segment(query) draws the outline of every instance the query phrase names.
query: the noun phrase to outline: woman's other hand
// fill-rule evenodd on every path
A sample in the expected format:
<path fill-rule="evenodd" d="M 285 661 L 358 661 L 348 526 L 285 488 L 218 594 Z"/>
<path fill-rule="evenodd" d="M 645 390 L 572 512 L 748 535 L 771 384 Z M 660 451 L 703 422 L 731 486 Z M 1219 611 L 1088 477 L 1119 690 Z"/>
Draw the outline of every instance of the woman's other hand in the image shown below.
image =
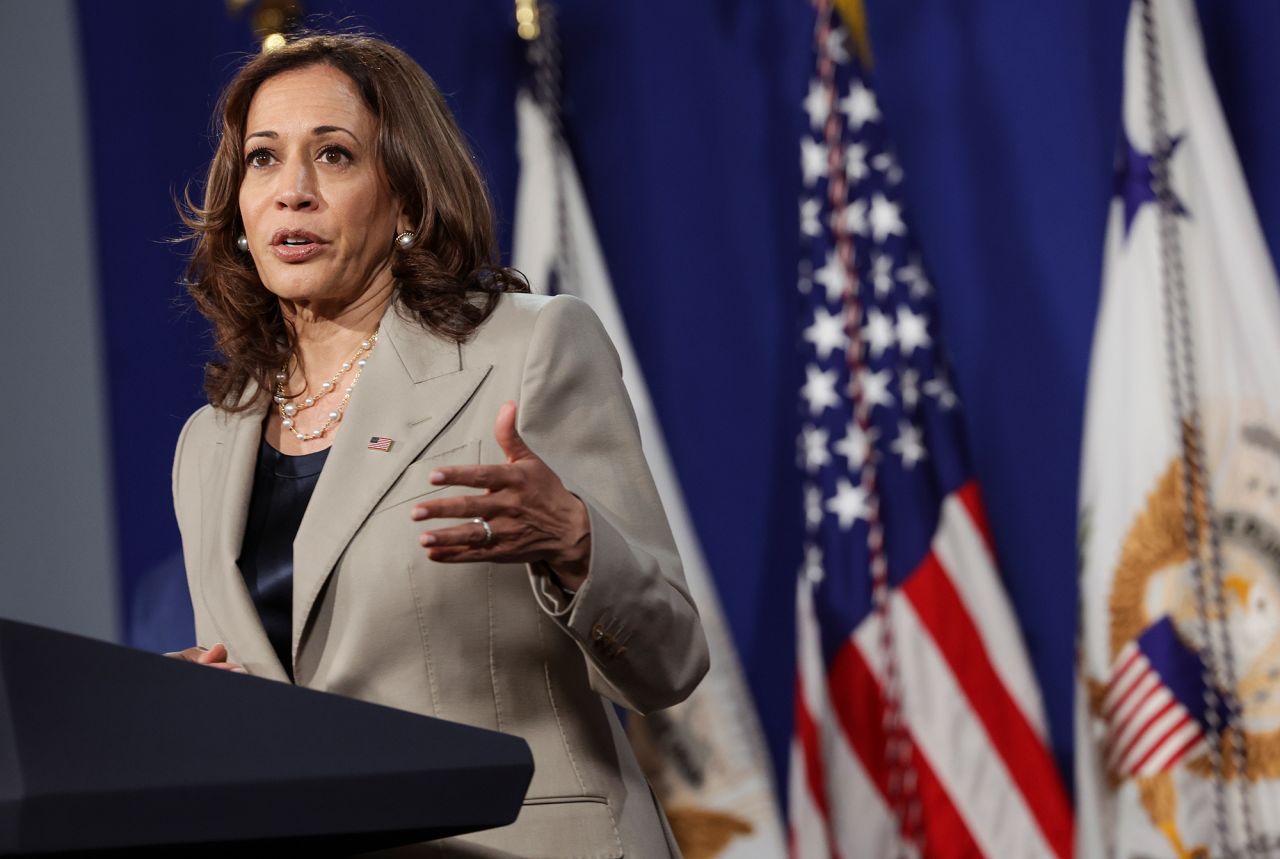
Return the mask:
<path fill-rule="evenodd" d="M 167 656 L 238 673 L 247 673 L 245 669 L 239 665 L 228 661 L 228 651 L 223 644 L 219 643 L 208 649 L 199 646 L 195 646 L 179 651 L 164 654 Z"/>
<path fill-rule="evenodd" d="M 423 532 L 420 539 L 432 561 L 447 562 L 494 561 L 508 563 L 549 563 L 564 587 L 575 591 L 584 583 L 589 569 L 591 542 L 589 515 L 583 502 L 566 488 L 554 472 L 527 447 L 516 431 L 516 403 L 508 400 L 498 411 L 494 433 L 507 457 L 508 464 L 442 467 L 431 473 L 430 480 L 435 485 L 460 485 L 486 489 L 484 494 L 435 499 L 414 506 L 411 517 L 417 522 L 435 518 L 481 519 L 489 526 L 474 521 Z"/>

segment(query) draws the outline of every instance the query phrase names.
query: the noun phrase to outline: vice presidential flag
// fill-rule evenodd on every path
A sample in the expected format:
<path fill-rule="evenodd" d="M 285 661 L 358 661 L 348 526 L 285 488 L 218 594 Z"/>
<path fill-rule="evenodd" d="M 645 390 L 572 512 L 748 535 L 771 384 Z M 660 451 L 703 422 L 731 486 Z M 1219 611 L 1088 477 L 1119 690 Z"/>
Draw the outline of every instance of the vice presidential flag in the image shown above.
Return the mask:
<path fill-rule="evenodd" d="M 993 857 L 1067 857 L 1073 848 L 1071 812 L 1050 754 L 1041 700 L 999 575 L 978 489 L 968 462 L 958 408 L 938 342 L 937 306 L 903 214 L 899 169 L 868 73 L 851 48 L 849 34 L 829 0 L 816 3 L 815 70 L 804 103 L 809 129 L 801 140 L 803 191 L 799 202 L 802 245 L 800 280 L 805 368 L 799 460 L 805 476 L 806 559 L 798 581 L 798 675 L 789 792 L 792 855 L 796 857 L 988 856 Z"/>
<path fill-rule="evenodd" d="M 1081 623 L 1077 685 L 1077 795 L 1080 857 L 1275 856 L 1280 818 L 1280 296 L 1274 271 L 1209 77 L 1191 0 L 1134 0 L 1128 21 L 1122 125 L 1106 244 L 1102 295 L 1090 369 L 1081 492 Z"/>
<path fill-rule="evenodd" d="M 646 717 L 631 714 L 627 729 L 645 772 L 661 801 L 684 852 L 691 859 L 768 859 L 785 854 L 782 826 L 761 728 L 710 576 L 620 311 L 574 163 L 559 129 L 558 59 L 550 3 L 542 5 L 542 33 L 532 47 L 537 88 L 520 92 L 516 104 L 521 168 L 517 196 L 513 265 L 528 276 L 535 289 L 571 293 L 587 301 L 601 319 L 619 355 L 624 381 L 636 412 L 644 448 L 682 560 L 687 583 L 697 605 L 711 655 L 711 670 L 686 702 Z"/>

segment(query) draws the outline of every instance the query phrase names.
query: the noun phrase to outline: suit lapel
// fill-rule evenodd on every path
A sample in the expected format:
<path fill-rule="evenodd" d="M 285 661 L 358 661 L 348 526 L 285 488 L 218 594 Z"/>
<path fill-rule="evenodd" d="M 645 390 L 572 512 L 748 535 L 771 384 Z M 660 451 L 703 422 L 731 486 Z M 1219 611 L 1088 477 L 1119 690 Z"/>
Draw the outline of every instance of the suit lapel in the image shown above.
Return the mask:
<path fill-rule="evenodd" d="M 212 467 L 205 472 L 210 478 L 210 503 L 203 504 L 203 532 L 214 536 L 209 545 L 204 573 L 201 577 L 204 599 L 219 633 L 227 637 L 232 659 L 246 665 L 254 674 L 284 681 L 289 680 L 266 634 L 237 563 L 243 541 L 265 407 L 261 406 L 237 413 L 219 413 L 223 431 L 211 449 Z M 254 389 L 246 393 L 246 399 L 254 396 Z"/>
<path fill-rule="evenodd" d="M 357 385 L 294 542 L 294 566 L 292 656 L 296 667 L 301 642 L 316 601 L 339 558 L 376 504 L 410 463 L 433 441 L 467 403 L 488 373 L 491 366 L 463 367 L 461 348 L 454 342 L 436 337 L 401 316 L 394 301 L 382 320 L 379 341 Z M 372 437 L 388 437 L 394 441 L 387 452 L 367 448 Z"/>

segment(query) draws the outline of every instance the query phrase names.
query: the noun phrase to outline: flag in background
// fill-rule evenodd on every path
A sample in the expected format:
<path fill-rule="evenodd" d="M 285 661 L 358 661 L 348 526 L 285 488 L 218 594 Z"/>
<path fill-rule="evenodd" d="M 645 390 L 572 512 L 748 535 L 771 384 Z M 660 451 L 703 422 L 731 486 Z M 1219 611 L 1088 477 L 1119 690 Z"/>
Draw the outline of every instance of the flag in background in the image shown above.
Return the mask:
<path fill-rule="evenodd" d="M 799 203 L 805 368 L 799 460 L 805 475 L 806 558 L 797 583 L 798 671 L 789 792 L 791 850 L 794 857 L 924 856 L 1066 856 L 1071 852 L 1072 816 L 1047 744 L 1043 706 L 999 575 L 977 487 L 968 464 L 956 402 L 939 347 L 936 304 L 901 210 L 901 170 L 890 146 L 872 85 L 840 15 L 829 0 L 819 0 L 814 43 L 815 70 L 804 103 L 809 129 L 800 141 L 803 189 Z"/>
<path fill-rule="evenodd" d="M 698 607 L 711 654 L 710 671 L 686 702 L 642 718 L 632 713 L 626 726 L 637 755 L 663 806 L 687 859 L 766 859 L 784 854 L 783 830 L 761 728 L 690 517 L 642 373 L 631 345 L 573 160 L 560 129 L 560 60 L 552 3 L 541 2 L 530 49 L 535 85 L 518 92 L 516 107 L 520 172 L 517 189 L 513 266 L 525 274 L 536 291 L 574 294 L 588 302 L 599 316 L 619 355 L 623 377 L 639 423 L 643 446 L 678 547 L 689 589 Z"/>
<path fill-rule="evenodd" d="M 1076 754 L 1079 856 L 1276 855 L 1280 832 L 1280 387 L 1280 294 L 1278 284 L 1206 66 L 1191 0 L 1134 0 L 1125 43 L 1122 131 L 1106 241 L 1102 299 L 1091 357 L 1080 495 L 1081 615 L 1077 678 Z"/>

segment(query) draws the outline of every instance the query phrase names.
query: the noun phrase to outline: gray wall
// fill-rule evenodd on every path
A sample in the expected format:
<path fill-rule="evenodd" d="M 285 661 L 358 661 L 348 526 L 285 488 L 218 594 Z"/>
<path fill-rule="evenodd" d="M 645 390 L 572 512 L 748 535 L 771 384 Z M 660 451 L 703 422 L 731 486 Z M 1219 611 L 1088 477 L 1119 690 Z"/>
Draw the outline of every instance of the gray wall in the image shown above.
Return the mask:
<path fill-rule="evenodd" d="M 104 398 L 102 340 L 99 324 L 87 136 L 75 12 L 71 0 L 0 0 L 0 115 L 6 132 L 0 166 L 0 287 L 3 315 L 7 413 L 0 423 L 6 465 L 0 475 L 0 615 L 115 641 L 119 635 L 109 467 L 109 441 Z"/>

